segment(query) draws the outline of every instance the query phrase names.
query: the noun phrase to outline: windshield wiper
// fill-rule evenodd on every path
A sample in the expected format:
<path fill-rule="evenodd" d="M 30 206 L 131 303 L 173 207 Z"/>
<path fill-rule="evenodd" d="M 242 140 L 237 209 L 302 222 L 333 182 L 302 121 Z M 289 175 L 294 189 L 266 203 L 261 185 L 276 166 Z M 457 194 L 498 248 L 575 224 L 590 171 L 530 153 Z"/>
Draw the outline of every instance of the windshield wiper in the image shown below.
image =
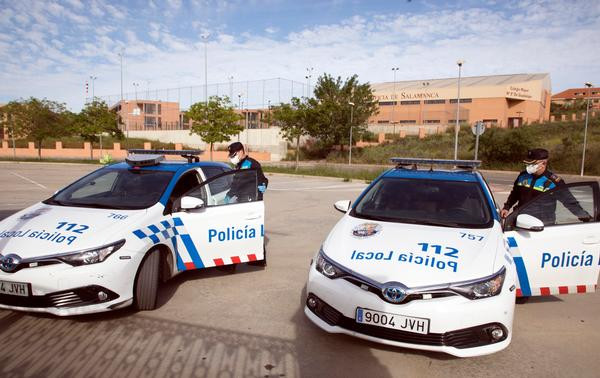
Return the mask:
<path fill-rule="evenodd" d="M 64 202 L 60 201 L 53 198 L 50 198 L 42 202 L 45 204 L 56 205 L 63 206 L 67 206 L 69 205 Z"/>
<path fill-rule="evenodd" d="M 444 222 L 425 220 L 427 221 L 420 221 L 418 222 L 419 224 L 436 226 L 451 227 L 459 227 L 461 226 L 457 223 L 453 222 Z"/>

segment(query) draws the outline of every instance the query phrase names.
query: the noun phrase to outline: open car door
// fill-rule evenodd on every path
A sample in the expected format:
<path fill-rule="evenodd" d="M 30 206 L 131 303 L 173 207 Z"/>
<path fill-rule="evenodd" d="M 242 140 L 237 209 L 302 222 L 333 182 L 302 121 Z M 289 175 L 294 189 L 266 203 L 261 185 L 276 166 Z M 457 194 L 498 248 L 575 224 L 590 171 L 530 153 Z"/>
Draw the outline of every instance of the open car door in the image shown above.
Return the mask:
<path fill-rule="evenodd" d="M 542 194 L 518 209 L 509 216 L 505 223 L 505 236 L 516 267 L 519 284 L 516 296 L 530 296 L 593 292 L 597 284 L 600 267 L 600 225 L 599 202 L 600 198 L 598 182 L 582 182 L 563 185 Z"/>
<path fill-rule="evenodd" d="M 181 237 L 182 243 L 177 244 L 178 270 L 195 269 L 264 260 L 264 202 L 258 199 L 256 169 L 231 171 L 212 177 L 183 194 L 174 204 L 172 216 L 175 226 L 184 225 L 189 234 Z"/>

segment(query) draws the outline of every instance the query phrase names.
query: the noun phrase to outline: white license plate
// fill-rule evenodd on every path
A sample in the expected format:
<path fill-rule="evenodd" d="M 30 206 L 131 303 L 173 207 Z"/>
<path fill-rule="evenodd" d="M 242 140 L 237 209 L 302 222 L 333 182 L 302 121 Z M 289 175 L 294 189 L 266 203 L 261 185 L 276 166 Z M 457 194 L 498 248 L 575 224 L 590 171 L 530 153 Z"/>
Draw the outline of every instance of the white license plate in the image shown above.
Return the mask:
<path fill-rule="evenodd" d="M 29 296 L 29 285 L 26 283 L 16 282 L 0 281 L 0 294 L 12 295 L 19 296 Z"/>
<path fill-rule="evenodd" d="M 368 324 L 388 328 L 400 330 L 414 333 L 427 334 L 429 329 L 429 319 L 413 317 L 376 311 L 361 308 L 357 308 L 356 313 L 356 323 Z"/>

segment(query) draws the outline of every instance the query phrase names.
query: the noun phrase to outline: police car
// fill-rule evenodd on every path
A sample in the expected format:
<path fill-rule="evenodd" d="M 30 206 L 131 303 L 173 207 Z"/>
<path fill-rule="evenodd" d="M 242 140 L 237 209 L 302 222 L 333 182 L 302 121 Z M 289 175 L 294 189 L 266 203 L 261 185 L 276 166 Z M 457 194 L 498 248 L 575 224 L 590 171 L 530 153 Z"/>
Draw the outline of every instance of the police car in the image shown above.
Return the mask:
<path fill-rule="evenodd" d="M 327 332 L 342 333 L 393 346 L 443 352 L 462 357 L 489 354 L 506 348 L 511 342 L 515 297 L 594 292 L 600 267 L 600 195 L 597 181 L 564 185 L 543 194 L 520 208 L 502 223 L 491 190 L 476 168 L 480 162 L 472 161 L 394 158 L 397 167 L 381 174 L 355 201 L 339 201 L 333 206 L 345 214 L 334 227 L 311 263 L 307 286 L 305 313 L 310 320 Z"/>
<path fill-rule="evenodd" d="M 50 198 L 0 221 L 0 308 L 44 312 L 60 315 L 70 315 L 105 311 L 133 305 L 139 310 L 151 310 L 156 308 L 158 284 L 184 271 L 249 262 L 258 265 L 267 264 L 263 244 L 264 228 L 264 204 L 257 199 L 256 170 L 233 171 L 225 164 L 213 162 L 199 162 L 200 151 L 131 150 L 126 162 L 101 168 L 60 190 Z M 165 155 L 182 155 L 187 161 L 165 160 Z M 243 194 L 231 193 L 233 184 L 238 188 L 247 184 Z"/>

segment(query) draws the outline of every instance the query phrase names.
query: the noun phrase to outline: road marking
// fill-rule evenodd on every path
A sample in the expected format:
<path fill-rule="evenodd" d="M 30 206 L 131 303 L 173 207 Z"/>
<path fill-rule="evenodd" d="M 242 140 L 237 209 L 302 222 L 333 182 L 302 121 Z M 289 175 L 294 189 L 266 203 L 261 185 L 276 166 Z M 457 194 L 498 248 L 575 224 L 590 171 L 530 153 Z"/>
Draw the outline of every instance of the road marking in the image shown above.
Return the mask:
<path fill-rule="evenodd" d="M 31 183 L 40 187 L 47 190 L 48 188 L 45 186 L 37 182 L 26 177 L 21 175 L 14 172 L 9 172 L 9 173 Z"/>

